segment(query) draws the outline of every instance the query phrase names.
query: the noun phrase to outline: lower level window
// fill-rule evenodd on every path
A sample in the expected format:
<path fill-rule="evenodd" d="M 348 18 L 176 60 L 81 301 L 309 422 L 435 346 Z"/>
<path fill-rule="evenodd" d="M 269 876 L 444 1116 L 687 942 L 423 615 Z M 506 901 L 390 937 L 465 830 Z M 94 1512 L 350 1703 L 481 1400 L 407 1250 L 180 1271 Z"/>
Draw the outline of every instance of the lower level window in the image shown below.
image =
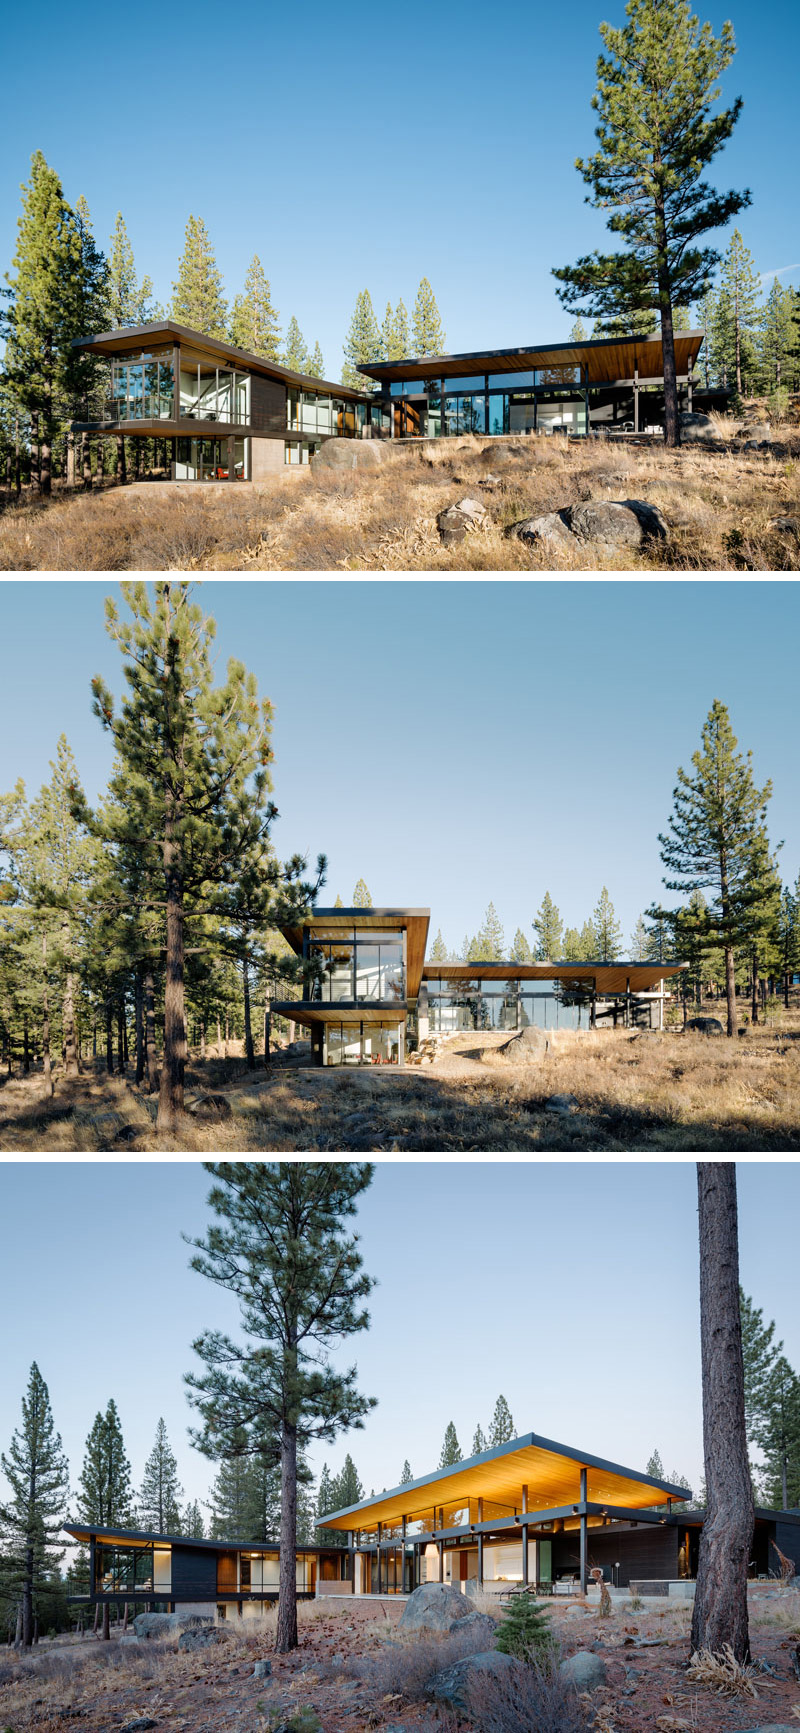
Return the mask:
<path fill-rule="evenodd" d="M 398 1065 L 401 1061 L 403 1046 L 403 1030 L 401 1025 L 383 1025 L 367 1023 L 332 1023 L 326 1023 L 323 1056 L 324 1064 L 338 1066 L 369 1065 Z"/>

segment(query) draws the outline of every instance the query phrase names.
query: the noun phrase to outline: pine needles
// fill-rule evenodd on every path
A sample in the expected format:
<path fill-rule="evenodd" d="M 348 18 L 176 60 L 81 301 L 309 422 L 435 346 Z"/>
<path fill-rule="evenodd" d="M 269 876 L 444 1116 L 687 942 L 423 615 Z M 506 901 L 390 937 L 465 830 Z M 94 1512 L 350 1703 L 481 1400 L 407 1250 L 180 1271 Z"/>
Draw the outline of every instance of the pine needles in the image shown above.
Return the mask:
<path fill-rule="evenodd" d="M 691 1657 L 687 1671 L 687 1677 L 693 1684 L 705 1686 L 723 1696 L 749 1696 L 755 1699 L 759 1696 L 752 1677 L 754 1669 L 749 1665 L 738 1661 L 730 1644 L 726 1644 L 717 1655 L 706 1649 L 695 1652 Z"/>

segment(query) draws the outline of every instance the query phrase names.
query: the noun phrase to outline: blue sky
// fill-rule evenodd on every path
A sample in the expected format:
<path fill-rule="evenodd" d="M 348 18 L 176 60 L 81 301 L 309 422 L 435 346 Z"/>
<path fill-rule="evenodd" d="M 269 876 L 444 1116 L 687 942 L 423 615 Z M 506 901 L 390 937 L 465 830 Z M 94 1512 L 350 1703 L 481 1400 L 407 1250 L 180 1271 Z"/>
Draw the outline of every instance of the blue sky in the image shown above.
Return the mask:
<path fill-rule="evenodd" d="M 275 704 L 274 796 L 281 816 L 272 833 L 278 855 L 328 853 L 330 866 L 320 905 L 348 899 L 363 876 L 376 903 L 427 906 L 451 949 L 478 930 L 488 903 L 494 900 L 509 942 L 520 925 L 530 942 L 532 918 L 549 889 L 568 925 L 582 926 L 606 884 L 622 924 L 626 954 L 636 918 L 662 890 L 657 835 L 667 826 L 677 766 L 689 766 L 714 697 L 728 704 L 741 749 L 752 748 L 755 778 L 775 785 L 768 819 L 785 880 L 794 884 L 800 867 L 800 807 L 796 742 L 796 650 L 800 596 L 796 583 L 775 581 L 508 582 L 258 581 L 199 584 L 195 595 L 217 622 L 220 673 L 229 655 L 241 656 Z M 122 691 L 120 656 L 103 629 L 103 598 L 119 591 L 111 581 L 36 581 L 7 579 L 0 589 L 0 789 L 23 775 L 31 797 L 47 779 L 58 736 L 65 731 L 90 799 L 102 792 L 111 764 L 111 740 L 91 714 L 90 679 L 100 672 L 116 695 Z"/>
<path fill-rule="evenodd" d="M 438 299 L 451 351 L 559 339 L 571 323 L 556 299 L 550 270 L 605 242 L 602 215 L 588 209 L 574 159 L 593 150 L 593 95 L 600 19 L 623 23 L 623 1 L 575 0 L 569 9 L 514 0 L 493 7 L 412 0 L 400 10 L 351 0 L 336 8 L 310 0 L 300 9 L 244 3 L 227 15 L 205 0 L 179 1 L 166 12 L 148 0 L 134 14 L 112 7 L 84 25 L 54 0 L 10 10 L 3 36 L 8 72 L 0 121 L 0 271 L 10 267 L 20 191 L 37 147 L 61 175 L 68 199 L 87 196 L 100 244 L 105 244 L 119 209 L 126 218 L 139 269 L 152 275 L 159 300 L 169 299 L 189 213 L 205 218 L 230 297 L 240 290 L 253 251 L 261 256 L 284 326 L 294 312 L 310 346 L 319 338 L 329 375 L 338 378 L 342 342 L 358 291 L 368 286 L 379 314 L 402 294 L 410 310 L 420 277 L 428 275 Z M 711 169 L 714 185 L 752 189 L 753 204 L 740 223 L 759 270 L 800 282 L 797 210 L 795 115 L 780 69 L 797 63 L 800 17 L 795 0 L 735 0 L 698 7 L 716 30 L 731 16 L 739 51 L 722 84 L 725 102 L 742 93 L 746 107 L 733 139 Z"/>
<path fill-rule="evenodd" d="M 695 1170 L 693 1164 L 455 1163 L 381 1163 L 357 1216 L 365 1268 L 379 1280 L 370 1301 L 372 1328 L 340 1349 L 337 1364 L 358 1364 L 360 1389 L 380 1400 L 365 1428 L 314 1454 L 338 1469 L 349 1447 L 368 1492 L 398 1483 L 405 1455 L 417 1477 L 435 1468 L 446 1424 L 452 1419 L 466 1455 L 478 1420 L 486 1430 L 498 1393 L 505 1394 L 517 1426 L 641 1469 L 656 1446 L 668 1474 L 677 1469 L 698 1487 L 702 1462 Z M 164 1416 L 187 1496 L 205 1497 L 215 1469 L 188 1444 L 183 1374 L 196 1365 L 190 1344 L 206 1326 L 237 1332 L 235 1301 L 191 1270 L 181 1233 L 199 1237 L 211 1218 L 204 1204 L 211 1180 L 198 1163 L 8 1163 L 0 1166 L 0 1255 L 5 1293 L 15 1295 L 14 1327 L 6 1332 L 0 1412 L 0 1449 L 7 1452 L 31 1363 L 35 1358 L 46 1381 L 76 1486 L 93 1415 L 115 1397 L 137 1486 L 159 1417 Z M 790 1364 L 800 1364 L 800 1312 L 796 1262 L 780 1254 L 779 1221 L 795 1221 L 800 1207 L 800 1166 L 754 1162 L 738 1164 L 741 1284 L 779 1329 Z"/>

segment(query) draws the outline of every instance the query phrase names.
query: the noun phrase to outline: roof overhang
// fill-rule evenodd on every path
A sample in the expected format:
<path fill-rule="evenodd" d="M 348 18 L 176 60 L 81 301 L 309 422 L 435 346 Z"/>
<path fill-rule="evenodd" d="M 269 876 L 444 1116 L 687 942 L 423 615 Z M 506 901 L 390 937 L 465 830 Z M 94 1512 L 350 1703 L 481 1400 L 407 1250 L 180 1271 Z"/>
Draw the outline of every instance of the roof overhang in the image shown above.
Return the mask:
<path fill-rule="evenodd" d="M 304 922 L 279 928 L 281 932 L 297 955 L 302 955 L 304 927 L 324 929 L 328 931 L 345 933 L 356 928 L 363 931 L 378 930 L 405 929 L 407 935 L 406 948 L 406 987 L 407 999 L 416 999 L 421 982 L 430 921 L 430 909 L 424 908 L 380 907 L 360 907 L 321 909 L 316 907 Z M 365 1009 L 359 1010 L 359 1016 L 365 1016 Z"/>
<path fill-rule="evenodd" d="M 545 980 L 594 981 L 598 992 L 609 995 L 642 992 L 658 987 L 662 980 L 687 969 L 689 964 L 680 962 L 651 964 L 621 962 L 609 964 L 587 962 L 526 964 L 508 963 L 439 963 L 426 962 L 423 968 L 423 981 L 438 978 L 455 982 L 476 980 Z"/>
<path fill-rule="evenodd" d="M 318 378 L 297 373 L 265 358 L 239 348 L 223 340 L 212 338 L 169 319 L 123 328 L 73 341 L 72 347 L 107 356 L 120 356 L 141 350 L 149 344 L 162 344 L 170 342 L 186 346 L 209 357 L 302 389 L 331 394 L 355 401 L 368 401 L 371 394 Z"/>
<path fill-rule="evenodd" d="M 349 1530 L 416 1519 L 430 1514 L 436 1507 L 457 1505 L 471 1498 L 480 1498 L 521 1511 L 523 1486 L 527 1486 L 528 1518 L 533 1519 L 539 1506 L 543 1514 L 565 1506 L 569 1511 L 580 1501 L 581 1468 L 587 1471 L 586 1500 L 596 1505 L 611 1507 L 631 1514 L 669 1499 L 677 1501 L 691 1498 L 690 1491 L 531 1433 L 450 1467 L 320 1518 L 319 1526 Z"/>
<path fill-rule="evenodd" d="M 611 384 L 638 377 L 640 383 L 662 379 L 664 370 L 662 341 L 660 335 L 651 337 L 610 338 L 499 350 L 472 352 L 372 363 L 358 370 L 383 384 L 396 381 L 467 377 L 482 373 L 498 374 L 570 366 L 587 368 L 589 385 Z M 681 377 L 693 368 L 704 339 L 703 330 L 676 332 L 674 337 L 676 372 Z"/>
<path fill-rule="evenodd" d="M 90 1524 L 69 1522 L 62 1525 L 65 1532 L 82 1545 L 87 1545 L 93 1540 L 110 1545 L 180 1547 L 194 1550 L 218 1553 L 233 1551 L 248 1553 L 279 1550 L 278 1539 L 264 1541 L 224 1539 L 195 1539 L 184 1536 L 120 1528 L 106 1528 Z M 319 1548 L 299 1545 L 295 1548 L 299 1552 L 309 1551 L 316 1552 Z"/>

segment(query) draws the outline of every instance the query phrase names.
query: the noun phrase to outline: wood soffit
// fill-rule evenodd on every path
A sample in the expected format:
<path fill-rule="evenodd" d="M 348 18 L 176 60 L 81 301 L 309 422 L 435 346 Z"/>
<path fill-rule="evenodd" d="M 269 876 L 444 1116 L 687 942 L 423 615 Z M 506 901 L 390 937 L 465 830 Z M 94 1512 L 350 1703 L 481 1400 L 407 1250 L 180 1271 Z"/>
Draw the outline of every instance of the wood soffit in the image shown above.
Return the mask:
<path fill-rule="evenodd" d="M 636 369 L 641 383 L 663 378 L 663 349 L 660 337 L 651 338 L 603 339 L 583 344 L 568 344 L 413 359 L 373 364 L 360 370 L 384 384 L 394 380 L 468 377 L 483 373 L 499 374 L 566 366 L 588 366 L 588 384 L 609 384 L 633 378 Z M 704 338 L 703 331 L 675 333 L 676 372 L 684 375 L 695 362 Z"/>

